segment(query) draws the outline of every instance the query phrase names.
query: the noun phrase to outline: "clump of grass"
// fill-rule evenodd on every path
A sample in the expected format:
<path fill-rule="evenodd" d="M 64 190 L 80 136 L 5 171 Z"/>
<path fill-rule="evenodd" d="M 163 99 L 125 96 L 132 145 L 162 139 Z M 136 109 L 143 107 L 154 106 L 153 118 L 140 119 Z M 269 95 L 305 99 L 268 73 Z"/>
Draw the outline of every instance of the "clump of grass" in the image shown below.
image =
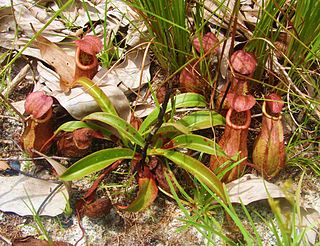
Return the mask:
<path fill-rule="evenodd" d="M 172 73 L 185 64 L 187 55 L 189 54 L 191 45 L 189 38 L 190 34 L 187 28 L 187 6 L 185 0 L 174 0 L 170 1 L 162 0 L 153 1 L 145 0 L 128 0 L 129 4 L 136 10 L 143 19 L 148 31 L 145 37 L 147 41 L 152 41 L 152 50 L 161 66 L 170 73 Z"/>

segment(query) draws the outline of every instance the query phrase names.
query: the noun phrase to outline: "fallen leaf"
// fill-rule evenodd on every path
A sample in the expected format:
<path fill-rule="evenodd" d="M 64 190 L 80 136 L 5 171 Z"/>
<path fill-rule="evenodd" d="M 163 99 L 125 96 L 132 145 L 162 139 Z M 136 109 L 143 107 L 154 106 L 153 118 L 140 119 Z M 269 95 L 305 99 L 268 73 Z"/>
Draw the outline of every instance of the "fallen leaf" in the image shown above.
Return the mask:
<path fill-rule="evenodd" d="M 92 113 L 102 111 L 98 105 L 93 98 L 87 93 L 86 93 L 84 89 L 79 87 L 74 87 L 67 96 L 65 93 L 57 92 L 52 95 L 57 99 L 61 105 L 63 107 L 67 110 L 70 115 L 76 119 L 80 120 L 86 116 Z M 131 111 L 129 103 L 127 98 L 123 92 L 117 87 L 110 84 L 108 84 L 100 87 L 103 92 L 107 95 L 114 106 L 116 110 L 120 117 L 128 121 L 129 123 Z"/>
<path fill-rule="evenodd" d="M 64 91 L 69 91 L 74 85 L 75 63 L 74 58 L 66 54 L 65 51 L 58 46 L 47 39 L 40 35 L 36 40 L 36 43 L 39 48 L 42 57 L 49 65 L 53 66 L 60 77 L 60 88 Z"/>
<path fill-rule="evenodd" d="M 231 203 L 242 203 L 243 205 L 247 205 L 251 203 L 256 201 L 265 200 L 269 198 L 280 199 L 279 203 L 283 216 L 287 211 L 291 211 L 292 207 L 289 202 L 286 198 L 286 196 L 280 187 L 252 174 L 247 174 L 242 177 L 225 185 L 228 192 Z M 304 203 L 300 203 L 300 209 L 302 220 L 296 217 L 296 221 L 300 221 L 302 227 L 307 228 L 306 234 L 309 241 L 312 244 L 316 243 L 316 239 L 318 234 L 317 227 L 319 227 L 320 216 L 320 212 L 315 209 L 305 205 Z"/>
<path fill-rule="evenodd" d="M 0 210 L 4 212 L 12 212 L 17 214 L 21 216 L 33 215 L 32 211 L 27 207 L 31 205 L 30 202 L 31 202 L 35 209 L 37 211 L 45 200 L 58 185 L 58 184 L 51 182 L 30 177 L 26 176 L 19 176 L 1 177 L 0 175 Z M 67 203 L 69 199 L 69 195 L 67 190 L 66 190 L 65 186 L 61 186 L 51 197 L 44 205 L 42 210 L 40 211 L 39 215 L 55 216 L 61 214 L 64 210 Z"/>
<path fill-rule="evenodd" d="M 123 62 L 117 65 L 113 68 L 109 70 L 110 69 L 103 68 L 98 72 L 93 80 L 100 86 L 102 86 L 105 84 L 112 84 L 119 87 L 123 92 L 135 90 L 141 87 L 150 81 L 151 76 L 150 75 L 150 58 L 147 54 L 143 67 L 143 62 L 145 50 L 143 49 L 136 49 L 126 54 Z"/>
<path fill-rule="evenodd" d="M 297 228 L 305 228 L 306 239 L 307 239 L 309 243 L 308 245 L 313 245 L 317 242 L 317 238 L 319 238 L 320 218 L 320 212 L 313 208 L 303 206 L 303 204 L 301 204 L 300 209 L 300 215 L 301 215 L 300 219 L 296 211 L 294 213 L 296 216 L 295 220 L 296 222 Z M 280 199 L 279 204 L 284 220 L 286 215 L 291 213 L 292 215 L 292 209 L 293 209 L 290 203 L 285 199 Z"/>
<path fill-rule="evenodd" d="M 40 156 L 44 157 L 47 161 L 52 167 L 55 171 L 57 175 L 58 176 L 62 175 L 67 169 L 67 168 L 63 166 L 63 165 L 51 158 L 36 150 L 32 150 Z M 67 189 L 68 192 L 71 193 L 71 188 L 72 182 L 70 181 L 63 181 L 64 184 Z"/>
<path fill-rule="evenodd" d="M 257 177 L 252 174 L 246 174 L 246 175 L 227 184 L 226 185 L 227 190 L 230 198 L 231 203 L 240 203 L 242 202 L 245 206 L 253 202 L 268 199 L 270 195 L 273 198 L 284 198 L 285 194 L 281 191 L 280 187 L 272 183 L 268 182 L 261 178 Z"/>
<path fill-rule="evenodd" d="M 28 245 L 37 246 L 46 246 L 50 245 L 48 241 L 44 240 L 37 239 L 31 236 L 27 236 L 29 237 L 18 238 L 14 239 L 12 243 L 13 246 L 30 246 Z M 65 242 L 57 241 L 53 241 L 53 246 L 72 246 L 72 244 Z"/>
<path fill-rule="evenodd" d="M 8 162 L 2 161 L 0 159 L 0 171 L 4 171 L 11 168 L 10 167 L 7 163 Z"/>

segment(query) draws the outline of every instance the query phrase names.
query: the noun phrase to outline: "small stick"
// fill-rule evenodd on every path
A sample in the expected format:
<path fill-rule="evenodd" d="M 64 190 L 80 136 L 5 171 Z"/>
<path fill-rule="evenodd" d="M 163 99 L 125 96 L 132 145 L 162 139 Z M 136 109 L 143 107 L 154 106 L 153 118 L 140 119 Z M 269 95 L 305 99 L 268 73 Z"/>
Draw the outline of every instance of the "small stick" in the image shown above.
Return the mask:
<path fill-rule="evenodd" d="M 22 68 L 16 76 L 11 82 L 8 86 L 3 92 L 2 94 L 6 96 L 9 96 L 14 90 L 23 80 L 27 74 L 30 68 L 30 67 L 29 63 Z"/>

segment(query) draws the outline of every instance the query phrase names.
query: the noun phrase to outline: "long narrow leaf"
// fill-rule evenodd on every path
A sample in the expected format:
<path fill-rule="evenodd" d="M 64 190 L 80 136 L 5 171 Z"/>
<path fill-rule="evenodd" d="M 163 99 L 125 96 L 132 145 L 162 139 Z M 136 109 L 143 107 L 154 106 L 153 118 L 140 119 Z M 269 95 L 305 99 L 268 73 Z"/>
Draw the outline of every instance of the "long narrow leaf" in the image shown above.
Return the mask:
<path fill-rule="evenodd" d="M 188 128 L 181 124 L 177 123 L 173 123 L 169 122 L 170 123 L 164 123 L 159 129 L 157 133 L 158 134 L 165 134 L 169 132 L 174 132 L 186 134 L 190 134 L 190 132 Z"/>
<path fill-rule="evenodd" d="M 140 145 L 142 148 L 145 144 L 145 140 L 142 137 L 140 133 L 127 122 L 121 118 L 112 114 L 103 112 L 97 112 L 89 115 L 83 118 L 84 122 L 86 120 L 94 120 L 102 122 L 109 125 L 113 127 L 121 134 L 122 138 L 124 138 L 128 139 L 134 143 Z"/>
<path fill-rule="evenodd" d="M 187 127 L 190 131 L 205 129 L 215 126 L 220 125 L 225 125 L 225 118 L 221 115 L 216 112 L 211 111 L 207 110 L 208 111 L 197 111 L 190 114 L 184 117 L 180 120 L 177 122 L 182 124 Z"/>
<path fill-rule="evenodd" d="M 61 180 L 66 181 L 70 181 L 78 179 L 90 174 L 101 170 L 107 167 L 113 163 L 118 160 L 125 159 L 133 159 L 134 153 L 132 150 L 123 148 L 113 148 L 111 149 L 107 149 L 95 152 L 83 158 L 75 163 L 64 172 L 60 177 Z"/>
<path fill-rule="evenodd" d="M 225 156 L 225 154 L 221 147 L 212 140 L 202 136 L 193 134 L 189 134 L 187 135 L 180 135 L 171 140 L 167 145 L 168 145 L 170 149 L 173 148 L 186 148 L 197 151 L 213 155 L 224 156 Z"/>
<path fill-rule="evenodd" d="M 147 154 L 154 155 L 158 155 L 163 156 L 170 160 L 182 168 L 189 172 L 202 182 L 204 183 L 224 201 L 226 201 L 226 199 L 224 191 L 222 182 L 217 178 L 209 168 L 199 161 L 189 156 L 179 152 L 170 150 L 160 149 L 151 149 Z"/>
<path fill-rule="evenodd" d="M 113 105 L 107 96 L 94 82 L 87 78 L 83 77 L 82 77 L 77 80 L 77 83 L 81 84 L 86 90 L 95 100 L 101 109 L 102 111 L 118 116 L 118 115 Z"/>
<path fill-rule="evenodd" d="M 72 132 L 75 130 L 83 128 L 90 128 L 94 130 L 100 131 L 104 136 L 104 137 L 109 139 L 112 134 L 112 133 L 105 128 L 90 122 L 74 121 L 70 121 L 61 125 L 54 133 L 54 135 L 56 135 L 60 132 L 63 131 L 68 132 Z"/>
<path fill-rule="evenodd" d="M 205 98 L 201 95 L 196 93 L 183 93 L 185 94 L 180 94 L 175 97 L 175 108 L 182 108 L 187 107 L 185 108 L 192 107 L 203 107 L 207 106 Z M 139 132 L 142 134 L 148 130 L 156 121 L 159 114 L 160 110 L 161 109 L 157 108 L 151 112 L 145 120 L 144 120 L 139 129 Z M 170 112 L 172 109 L 172 105 L 169 101 L 166 112 Z"/>

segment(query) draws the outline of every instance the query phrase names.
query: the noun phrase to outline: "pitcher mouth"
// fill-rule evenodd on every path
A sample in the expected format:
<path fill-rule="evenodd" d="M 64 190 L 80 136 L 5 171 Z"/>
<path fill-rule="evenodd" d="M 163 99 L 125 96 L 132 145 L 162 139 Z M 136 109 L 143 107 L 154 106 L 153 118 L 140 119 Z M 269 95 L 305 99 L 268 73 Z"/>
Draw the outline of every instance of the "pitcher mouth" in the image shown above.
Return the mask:
<path fill-rule="evenodd" d="M 251 121 L 251 114 L 250 110 L 248 110 L 241 112 L 237 112 L 235 111 L 231 108 L 229 108 L 229 109 L 226 116 L 226 121 L 227 125 L 228 125 L 234 129 L 240 130 L 244 130 L 249 128 Z M 234 111 L 236 114 L 245 113 L 245 119 L 244 124 L 240 125 L 238 125 L 232 122 L 232 118 L 231 120 L 232 114 Z"/>
<path fill-rule="evenodd" d="M 262 111 L 263 115 L 264 115 L 268 118 L 276 121 L 281 119 L 282 117 L 281 113 L 280 113 L 276 116 L 269 114 L 266 106 L 266 102 L 263 102 L 262 109 Z"/>
<path fill-rule="evenodd" d="M 78 48 L 76 50 L 76 64 L 80 69 L 84 70 L 88 70 L 92 69 L 98 65 L 98 61 L 97 58 L 92 55 L 89 54 L 82 51 Z M 91 59 L 91 63 L 86 64 L 81 61 L 81 58 L 84 53 L 86 55 Z"/>

